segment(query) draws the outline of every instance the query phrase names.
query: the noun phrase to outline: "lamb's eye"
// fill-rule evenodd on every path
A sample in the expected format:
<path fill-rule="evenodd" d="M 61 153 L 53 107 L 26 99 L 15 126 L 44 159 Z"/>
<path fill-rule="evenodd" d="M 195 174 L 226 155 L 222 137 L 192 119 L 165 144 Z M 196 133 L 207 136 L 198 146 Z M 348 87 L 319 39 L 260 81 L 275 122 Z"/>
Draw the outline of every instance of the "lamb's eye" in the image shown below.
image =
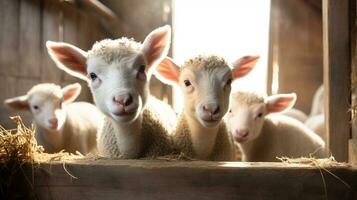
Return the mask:
<path fill-rule="evenodd" d="M 257 118 L 261 118 L 263 115 L 263 113 L 259 113 L 257 116 Z"/>
<path fill-rule="evenodd" d="M 93 81 L 97 79 L 98 78 L 96 74 L 92 72 L 89 74 L 91 80 Z"/>
<path fill-rule="evenodd" d="M 229 113 L 232 113 L 232 110 L 230 108 Z"/>
<path fill-rule="evenodd" d="M 188 80 L 184 80 L 184 83 L 186 87 L 190 86 L 191 84 L 192 83 Z"/>
<path fill-rule="evenodd" d="M 33 107 L 34 110 L 38 110 L 39 108 L 39 106 L 35 105 Z"/>
<path fill-rule="evenodd" d="M 232 79 L 228 79 L 226 84 L 229 85 L 231 85 L 232 81 Z"/>
<path fill-rule="evenodd" d="M 139 73 L 145 73 L 145 68 L 146 68 L 145 64 L 144 64 L 140 65 L 140 66 L 138 70 Z"/>

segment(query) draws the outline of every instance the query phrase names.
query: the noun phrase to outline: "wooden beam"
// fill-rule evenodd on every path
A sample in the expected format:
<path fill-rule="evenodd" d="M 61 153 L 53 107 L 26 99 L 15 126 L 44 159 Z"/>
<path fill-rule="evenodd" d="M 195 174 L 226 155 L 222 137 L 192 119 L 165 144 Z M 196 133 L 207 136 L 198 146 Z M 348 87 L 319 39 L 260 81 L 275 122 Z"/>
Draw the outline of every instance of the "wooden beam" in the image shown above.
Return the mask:
<path fill-rule="evenodd" d="M 107 7 L 99 1 L 97 0 L 80 0 L 78 1 L 88 9 L 101 16 L 112 26 L 119 26 L 120 24 L 120 20 L 118 16 L 109 8 Z"/>
<path fill-rule="evenodd" d="M 339 161 L 348 161 L 348 141 L 350 137 L 351 128 L 350 121 L 351 117 L 349 112 L 350 106 L 350 75 L 351 71 L 350 62 L 350 49 L 349 26 L 349 0 L 323 0 L 323 51 L 324 77 L 325 105 L 325 117 L 327 136 L 327 143 L 330 150 L 333 155 Z"/>
<path fill-rule="evenodd" d="M 191 161 L 134 160 L 91 160 L 89 161 L 74 161 L 64 164 L 59 162 L 42 164 L 38 167 L 27 166 L 25 170 L 29 181 L 33 180 L 32 185 L 32 192 L 21 193 L 19 186 L 24 184 L 13 182 L 15 193 L 19 199 L 24 195 L 37 197 L 37 199 L 69 199 L 73 200 L 82 199 L 190 199 L 265 199 L 269 200 L 290 199 L 327 199 L 332 200 L 357 199 L 357 168 L 348 166 L 338 167 L 327 167 L 326 169 L 347 183 L 350 187 L 323 170 L 307 165 L 276 163 L 217 162 Z M 326 187 L 323 182 L 322 175 L 324 176 Z"/>

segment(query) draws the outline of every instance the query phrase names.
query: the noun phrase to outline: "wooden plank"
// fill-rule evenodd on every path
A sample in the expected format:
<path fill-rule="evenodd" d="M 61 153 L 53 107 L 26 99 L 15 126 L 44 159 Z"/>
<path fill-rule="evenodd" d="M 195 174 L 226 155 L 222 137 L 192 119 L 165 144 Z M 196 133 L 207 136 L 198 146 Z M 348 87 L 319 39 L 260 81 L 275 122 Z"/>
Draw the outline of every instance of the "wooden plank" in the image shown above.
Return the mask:
<path fill-rule="evenodd" d="M 47 163 L 35 168 L 33 185 L 36 196 L 40 199 L 69 199 L 73 200 L 80 199 L 187 199 L 262 199 L 270 200 L 289 199 L 303 199 L 307 200 L 314 199 L 345 200 L 357 199 L 357 169 L 352 167 L 327 167 L 329 171 L 347 183 L 351 188 L 346 187 L 343 183 L 324 171 L 320 172 L 318 168 L 307 165 L 291 165 L 279 163 L 261 163 L 227 162 L 181 161 L 137 160 L 91 160 L 89 161 L 75 161 L 64 163 Z M 326 183 L 327 194 L 326 198 L 321 174 L 322 172 Z M 28 166 L 27 171 L 30 177 L 32 167 Z M 30 193 L 23 193 L 17 189 L 17 194 L 29 195 Z M 69 173 L 75 178 L 72 179 Z"/>
<path fill-rule="evenodd" d="M 42 30 L 42 49 L 41 80 L 43 82 L 51 82 L 55 83 L 60 84 L 61 78 L 63 72 L 55 66 L 55 64 L 48 55 L 47 50 L 45 44 L 47 40 L 59 41 L 63 40 L 63 28 L 62 26 L 63 16 L 61 13 L 61 9 L 60 4 L 53 1 L 44 1 L 43 11 Z"/>
<path fill-rule="evenodd" d="M 20 0 L 0 0 L 0 22 L 1 26 L 0 31 L 0 75 L 16 75 L 18 71 L 19 57 L 18 53 L 19 41 L 19 22 Z"/>
<path fill-rule="evenodd" d="M 80 0 L 81 4 L 82 4 L 90 10 L 94 12 L 98 15 L 104 18 L 104 20 L 112 26 L 120 26 L 121 22 L 121 21 L 117 15 L 109 8 L 98 0 Z"/>
<path fill-rule="evenodd" d="M 273 93 L 273 87 L 272 89 L 273 83 L 273 72 L 274 72 L 273 68 L 274 60 L 276 63 L 276 59 L 275 56 L 277 56 L 275 52 L 274 51 L 274 46 L 276 46 L 278 41 L 276 39 L 278 35 L 278 24 L 279 20 L 278 13 L 278 0 L 271 0 L 270 19 L 269 32 L 268 59 L 267 80 L 267 86 L 266 90 L 268 95 L 272 95 Z"/>
<path fill-rule="evenodd" d="M 65 42 L 78 46 L 77 27 L 77 22 L 78 14 L 77 10 L 73 7 L 67 4 L 62 5 L 63 11 L 63 38 L 64 42 Z M 63 73 L 62 81 L 69 81 L 74 82 L 78 80 L 78 78 L 73 77 L 66 73 Z M 80 23 L 79 20 L 78 23 Z"/>
<path fill-rule="evenodd" d="M 350 59 L 349 16 L 348 0 L 325 0 L 323 3 L 323 50 L 324 77 L 325 107 L 325 117 L 327 136 L 327 143 L 330 150 L 338 161 L 348 161 L 348 141 L 350 137 L 351 128 L 350 121 L 351 117 L 349 112 L 350 106 L 350 72 L 351 74 Z"/>
<path fill-rule="evenodd" d="M 19 59 L 20 63 L 18 67 L 17 75 L 24 77 L 33 77 L 40 78 L 41 74 L 41 39 L 40 28 L 41 24 L 40 13 L 40 0 L 34 0 L 30 1 L 26 0 L 22 0 L 20 8 L 20 20 L 19 43 Z"/>
<path fill-rule="evenodd" d="M 269 50 L 269 66 L 270 84 L 274 83 L 273 93 L 284 93 L 297 92 L 298 98 L 295 107 L 307 113 L 310 111 L 312 99 L 315 91 L 322 83 L 323 76 L 322 71 L 323 66 L 322 59 L 323 54 L 322 49 L 322 21 L 321 12 L 313 8 L 311 4 L 308 4 L 304 1 L 290 1 L 278 0 L 272 2 L 272 11 L 271 28 Z"/>
<path fill-rule="evenodd" d="M 5 99 L 14 97 L 15 95 L 16 97 L 16 78 L 11 76 L 4 76 L 0 75 L 1 82 L 0 87 L 1 94 L 0 97 L 0 125 L 6 128 L 12 128 L 16 127 L 14 125 L 8 117 L 16 114 L 16 111 L 6 108 L 3 103 Z"/>
<path fill-rule="evenodd" d="M 352 136 L 349 142 L 349 162 L 352 163 L 357 164 L 357 110 L 355 110 L 357 105 L 357 34 L 357 1 L 355 0 L 351 0 L 350 3 L 350 26 L 351 48 L 351 68 L 352 72 L 351 77 L 351 92 L 352 110 L 351 114 L 352 120 L 351 119 L 352 127 Z"/>

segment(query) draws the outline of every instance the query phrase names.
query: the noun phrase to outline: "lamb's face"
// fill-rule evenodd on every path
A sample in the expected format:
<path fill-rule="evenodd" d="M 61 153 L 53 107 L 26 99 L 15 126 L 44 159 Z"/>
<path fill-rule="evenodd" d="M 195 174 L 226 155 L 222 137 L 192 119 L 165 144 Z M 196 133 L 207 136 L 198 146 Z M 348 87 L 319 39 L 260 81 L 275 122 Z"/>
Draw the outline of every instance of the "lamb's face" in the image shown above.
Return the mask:
<path fill-rule="evenodd" d="M 62 109 L 63 101 L 63 96 L 60 89 L 57 89 L 60 91 L 53 92 L 46 91 L 34 93 L 30 94 L 28 98 L 28 105 L 31 112 L 33 116 L 33 119 L 37 125 L 45 129 L 50 130 L 60 130 L 65 122 L 66 116 L 66 112 Z"/>
<path fill-rule="evenodd" d="M 219 124 L 222 118 L 227 112 L 229 105 L 229 97 L 231 90 L 231 82 L 234 80 L 244 76 L 252 70 L 259 57 L 260 56 L 245 56 L 233 63 L 232 68 L 230 68 L 224 59 L 217 56 L 204 56 L 200 55 L 189 60 L 180 68 L 171 58 L 166 58 L 160 63 L 156 69 L 156 74 L 159 79 L 166 83 L 173 85 L 178 85 L 181 89 L 184 96 L 184 103 L 185 115 L 187 115 L 191 118 L 196 120 L 205 127 L 213 127 Z"/>
<path fill-rule="evenodd" d="M 22 110 L 27 110 L 31 112 L 36 125 L 41 127 L 47 130 L 60 130 L 64 124 L 66 120 L 66 112 L 63 107 L 68 103 L 70 103 L 76 99 L 80 93 L 82 87 L 77 83 L 69 85 L 61 89 L 58 85 L 45 83 L 43 84 L 39 84 L 33 87 L 26 95 L 12 98 L 5 100 L 5 104 L 10 107 L 15 109 Z"/>
<path fill-rule="evenodd" d="M 102 112 L 116 121 L 124 123 L 134 121 L 142 111 L 147 101 L 149 91 L 148 84 L 150 76 L 145 71 L 147 65 L 142 54 L 138 53 L 134 53 L 108 63 L 99 57 L 89 58 L 87 62 L 87 72 L 90 79 L 91 79 L 89 84 L 96 104 Z"/>
<path fill-rule="evenodd" d="M 171 36 L 171 30 L 170 26 L 164 26 L 154 30 L 147 36 L 142 44 L 138 43 L 131 39 L 121 38 L 114 40 L 108 39 L 95 43 L 90 51 L 86 52 L 70 44 L 52 42 L 48 41 L 46 44 L 50 55 L 59 68 L 74 76 L 88 81 L 96 104 L 102 112 L 114 120 L 119 123 L 129 123 L 137 119 L 142 110 L 143 110 L 149 94 L 148 82 L 150 78 L 150 69 L 158 63 L 167 55 L 170 44 Z"/>
<path fill-rule="evenodd" d="M 231 108 L 228 113 L 226 117 L 227 117 L 227 125 L 230 133 L 232 134 L 235 141 L 241 143 L 253 140 L 259 136 L 264 123 L 264 118 L 267 112 L 266 111 L 265 102 L 259 102 L 249 103 L 237 98 L 233 97 L 231 103 Z"/>
<path fill-rule="evenodd" d="M 283 94 L 273 95 L 266 98 L 257 94 L 248 92 L 237 92 L 232 94 L 231 104 L 231 108 L 227 116 L 227 125 L 229 130 L 233 136 L 236 142 L 241 143 L 254 140 L 260 135 L 262 128 L 264 124 L 264 120 L 267 115 L 271 113 L 277 113 L 282 112 L 293 107 L 295 103 L 297 98 L 295 93 L 287 94 Z"/>
<path fill-rule="evenodd" d="M 184 97 L 184 102 L 185 114 L 196 119 L 205 127 L 213 127 L 219 124 L 222 118 L 228 110 L 229 102 L 229 97 L 231 90 L 232 75 L 229 66 L 220 66 L 207 69 L 196 69 L 192 67 L 185 67 L 180 74 L 179 83 L 181 89 Z"/>

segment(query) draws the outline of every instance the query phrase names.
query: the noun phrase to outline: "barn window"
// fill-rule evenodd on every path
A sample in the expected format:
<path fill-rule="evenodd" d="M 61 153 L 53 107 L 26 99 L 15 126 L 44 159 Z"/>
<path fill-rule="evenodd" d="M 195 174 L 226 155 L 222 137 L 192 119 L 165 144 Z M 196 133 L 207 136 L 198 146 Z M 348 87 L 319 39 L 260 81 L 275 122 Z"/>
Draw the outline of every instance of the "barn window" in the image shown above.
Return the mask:
<path fill-rule="evenodd" d="M 45 46 L 47 40 L 64 41 L 88 50 L 94 42 L 105 38 L 132 37 L 141 42 L 153 28 L 166 24 L 173 25 L 173 45 L 169 55 L 181 62 L 193 54 L 202 53 L 214 53 L 224 56 L 230 61 L 245 54 L 258 54 L 262 57 L 256 70 L 236 85 L 245 85 L 248 89 L 272 94 L 296 91 L 300 97 L 296 107 L 309 114 L 313 94 L 322 83 L 324 88 L 326 142 L 332 154 L 339 163 L 327 159 L 323 162 L 307 159 L 271 163 L 255 162 L 215 162 L 169 158 L 162 158 L 154 160 L 126 160 L 86 158 L 57 161 L 55 155 L 52 162 L 22 164 L 2 163 L 4 157 L 0 157 L 0 199 L 184 199 L 357 199 L 357 134 L 355 125 L 356 105 L 356 31 L 357 13 L 356 0 L 273 0 L 219 1 L 143 0 L 74 0 L 70 1 L 54 0 L 0 0 L 0 80 L 0 100 L 23 94 L 34 85 L 41 82 L 52 82 L 63 85 L 78 81 L 56 68 L 48 56 Z M 150 87 L 152 94 L 180 109 L 179 94 L 153 77 Z M 25 111 L 20 113 L 8 110 L 0 104 L 0 124 L 7 129 L 14 128 L 8 117 L 20 114 L 28 126 L 31 118 Z M 93 101 L 85 82 L 80 82 L 83 88 L 80 100 Z"/>

